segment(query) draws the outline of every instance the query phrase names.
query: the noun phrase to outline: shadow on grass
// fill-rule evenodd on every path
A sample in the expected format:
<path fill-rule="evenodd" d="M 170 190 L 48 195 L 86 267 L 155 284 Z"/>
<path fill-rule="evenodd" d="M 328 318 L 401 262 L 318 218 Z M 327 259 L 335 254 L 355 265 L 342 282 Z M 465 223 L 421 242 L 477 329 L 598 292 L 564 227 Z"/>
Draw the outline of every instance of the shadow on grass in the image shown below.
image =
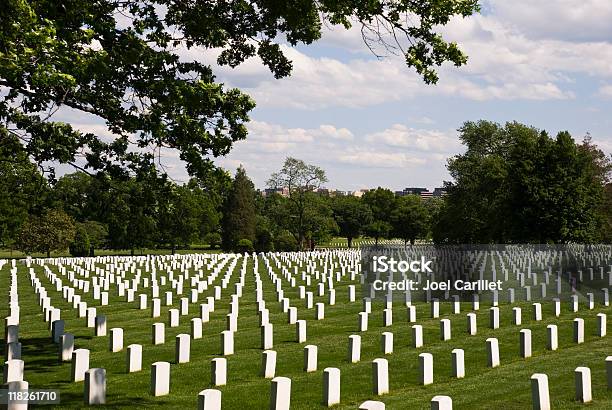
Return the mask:
<path fill-rule="evenodd" d="M 25 363 L 25 370 L 37 373 L 55 371 L 61 364 L 59 361 L 59 356 L 58 345 L 53 343 L 51 337 L 45 337 L 41 338 L 19 338 L 22 345 L 22 358 Z"/>
<path fill-rule="evenodd" d="M 166 409 L 178 408 L 175 402 L 173 405 L 172 397 L 168 397 L 168 399 L 162 400 L 158 398 L 137 396 L 123 397 L 117 397 L 107 391 L 106 400 L 106 404 L 95 406 L 96 408 L 115 409 L 145 408 L 156 407 Z M 88 408 L 84 403 L 84 393 L 72 392 L 61 392 L 60 395 L 61 407 L 66 406 L 72 408 Z"/>

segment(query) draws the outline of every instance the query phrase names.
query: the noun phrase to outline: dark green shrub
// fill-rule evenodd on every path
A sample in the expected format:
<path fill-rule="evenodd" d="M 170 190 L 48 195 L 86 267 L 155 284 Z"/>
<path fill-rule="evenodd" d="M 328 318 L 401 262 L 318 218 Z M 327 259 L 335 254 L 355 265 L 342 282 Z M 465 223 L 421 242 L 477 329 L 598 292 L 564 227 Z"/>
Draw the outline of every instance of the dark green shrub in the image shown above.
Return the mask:
<path fill-rule="evenodd" d="M 88 235 L 86 231 L 82 226 L 77 226 L 76 233 L 73 242 L 69 246 L 69 250 L 71 255 L 75 257 L 84 257 L 89 255 L 90 251 L 90 240 Z"/>
<path fill-rule="evenodd" d="M 236 252 L 241 253 L 249 252 L 253 252 L 254 250 L 253 244 L 250 240 L 246 239 L 240 239 L 237 244 L 236 248 Z"/>

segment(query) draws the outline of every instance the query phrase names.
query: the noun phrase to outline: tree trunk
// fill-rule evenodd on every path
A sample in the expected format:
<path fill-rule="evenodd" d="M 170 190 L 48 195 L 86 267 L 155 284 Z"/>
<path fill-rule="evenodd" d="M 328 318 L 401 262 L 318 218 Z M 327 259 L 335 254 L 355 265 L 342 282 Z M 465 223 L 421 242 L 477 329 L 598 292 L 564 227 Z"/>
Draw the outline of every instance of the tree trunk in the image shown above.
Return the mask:
<path fill-rule="evenodd" d="M 47 258 L 50 258 L 50 250 L 47 250 L 46 252 Z"/>
<path fill-rule="evenodd" d="M 347 237 L 348 246 L 349 250 L 352 246 L 352 239 L 354 238 L 350 237 Z"/>
<path fill-rule="evenodd" d="M 134 256 L 134 248 L 131 248 L 130 251 L 130 255 L 133 256 Z"/>

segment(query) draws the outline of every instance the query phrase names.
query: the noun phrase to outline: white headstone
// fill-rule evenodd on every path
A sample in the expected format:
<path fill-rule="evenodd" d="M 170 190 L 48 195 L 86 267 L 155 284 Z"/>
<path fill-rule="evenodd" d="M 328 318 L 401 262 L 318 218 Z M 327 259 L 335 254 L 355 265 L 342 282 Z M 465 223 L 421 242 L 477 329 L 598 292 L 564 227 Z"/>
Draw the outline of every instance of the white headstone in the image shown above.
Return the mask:
<path fill-rule="evenodd" d="M 561 313 L 561 304 L 560 299 L 556 298 L 553 298 L 552 300 L 553 314 L 555 317 L 559 317 Z"/>
<path fill-rule="evenodd" d="M 156 396 L 161 396 L 169 394 L 170 388 L 170 362 L 154 362 L 151 366 L 151 395 Z"/>
<path fill-rule="evenodd" d="M 451 339 L 451 324 L 450 319 L 441 319 L 440 322 L 440 337 L 442 341 L 446 341 Z"/>
<path fill-rule="evenodd" d="M 439 316 L 439 300 L 435 298 L 431 300 L 430 310 L 431 316 L 431 318 L 438 318 Z"/>
<path fill-rule="evenodd" d="M 168 312 L 168 317 L 169 327 L 178 327 L 180 322 L 180 317 L 179 310 L 177 309 L 169 309 Z"/>
<path fill-rule="evenodd" d="M 178 334 L 175 338 L 175 361 L 179 364 L 184 363 L 188 363 L 190 360 L 190 334 Z"/>
<path fill-rule="evenodd" d="M 227 381 L 227 359 L 223 358 L 215 358 L 211 360 L 211 384 L 215 386 L 221 386 L 226 385 Z"/>
<path fill-rule="evenodd" d="M 529 358 L 532 354 L 532 344 L 531 329 L 520 329 L 520 353 L 521 357 L 525 358 Z"/>
<path fill-rule="evenodd" d="M 26 381 L 13 381 L 7 383 L 3 388 L 7 389 L 8 392 L 22 392 L 27 391 L 29 387 L 29 383 Z M 27 399 L 22 401 L 12 402 L 5 407 L 9 410 L 28 410 L 28 403 Z"/>
<path fill-rule="evenodd" d="M 265 378 L 274 378 L 275 376 L 277 352 L 272 350 L 265 350 L 262 354 L 262 358 L 261 371 L 260 375 Z"/>
<path fill-rule="evenodd" d="M 359 410 L 385 410 L 385 405 L 383 402 L 377 401 L 369 400 L 364 402 L 359 406 Z"/>
<path fill-rule="evenodd" d="M 222 399 L 222 393 L 220 390 L 212 389 L 206 389 L 199 392 L 198 397 L 198 410 L 221 410 Z"/>
<path fill-rule="evenodd" d="M 226 331 L 222 331 L 220 335 L 221 339 L 221 354 L 225 356 L 234 354 L 234 332 L 229 331 L 225 330 Z"/>
<path fill-rule="evenodd" d="M 366 312 L 359 312 L 358 315 L 358 329 L 360 332 L 364 332 L 368 330 L 368 313 Z"/>
<path fill-rule="evenodd" d="M 142 370 L 142 345 L 138 344 L 130 344 L 127 348 L 127 373 L 137 372 Z"/>
<path fill-rule="evenodd" d="M 323 370 L 323 404 L 328 407 L 335 405 L 340 403 L 340 389 L 341 385 L 340 380 L 340 369 L 328 367 Z"/>
<path fill-rule="evenodd" d="M 14 324 L 12 325 L 6 325 L 5 328 L 5 343 L 19 342 L 19 326 L 18 324 Z"/>
<path fill-rule="evenodd" d="M 89 405 L 106 404 L 106 371 L 102 368 L 93 368 L 85 371 L 84 396 L 85 405 Z"/>
<path fill-rule="evenodd" d="M 392 332 L 383 332 L 381 335 L 381 349 L 384 355 L 393 353 L 394 341 L 393 336 L 394 336 Z"/>
<path fill-rule="evenodd" d="M 74 349 L 74 336 L 69 333 L 65 333 L 60 337 L 59 350 L 59 360 L 62 362 L 66 362 L 71 361 L 72 357 L 72 353 Z"/>
<path fill-rule="evenodd" d="M 318 347 L 315 345 L 306 345 L 304 348 L 304 365 L 303 370 L 306 372 L 313 372 L 317 370 L 318 352 Z"/>
<path fill-rule="evenodd" d="M 360 361 L 361 345 L 361 336 L 357 335 L 349 335 L 348 361 L 351 363 L 356 363 Z"/>
<path fill-rule="evenodd" d="M 271 382 L 270 405 L 270 410 L 290 410 L 291 386 L 291 379 L 286 377 L 274 377 Z"/>
<path fill-rule="evenodd" d="M 160 317 L 161 313 L 161 303 L 160 299 L 154 298 L 156 299 L 152 299 L 151 312 L 151 317 L 154 318 Z"/>
<path fill-rule="evenodd" d="M 72 382 L 83 381 L 85 376 L 85 372 L 89 369 L 89 361 L 90 351 L 87 349 L 77 349 L 72 352 L 71 375 Z"/>
<path fill-rule="evenodd" d="M 542 319 L 542 308 L 541 303 L 534 303 L 532 304 L 533 308 L 533 320 L 536 321 L 541 321 Z"/>
<path fill-rule="evenodd" d="M 273 325 L 271 324 L 267 324 L 260 327 L 261 339 L 261 348 L 267 350 L 267 349 L 271 349 L 273 346 Z"/>
<path fill-rule="evenodd" d="M 95 336 L 99 337 L 102 336 L 106 336 L 107 332 L 106 325 L 106 316 L 102 315 L 97 315 L 95 318 Z"/>
<path fill-rule="evenodd" d="M 495 329 L 499 328 L 499 307 L 491 307 L 490 310 L 490 315 L 489 326 L 491 329 Z"/>
<path fill-rule="evenodd" d="M 605 360 L 606 366 L 607 382 L 607 386 L 608 390 L 612 390 L 612 356 L 607 356 Z"/>
<path fill-rule="evenodd" d="M 574 312 L 574 313 L 578 311 L 579 303 L 578 299 L 578 295 L 571 295 L 570 298 L 570 303 L 572 312 Z"/>
<path fill-rule="evenodd" d="M 452 410 L 453 408 L 452 404 L 452 400 L 450 396 L 437 395 L 432 398 L 431 403 L 431 410 Z"/>
<path fill-rule="evenodd" d="M 153 345 L 157 345 L 166 343 L 165 342 L 165 324 L 163 323 L 154 323 L 152 326 L 152 341 Z"/>
<path fill-rule="evenodd" d="M 488 358 L 487 362 L 489 367 L 496 367 L 500 365 L 499 346 L 498 339 L 494 338 L 487 338 L 486 341 L 487 358 Z"/>
<path fill-rule="evenodd" d="M 607 315 L 604 313 L 598 313 L 597 316 L 597 333 L 599 337 L 605 337 L 607 333 Z"/>
<path fill-rule="evenodd" d="M 464 353 L 464 349 L 452 349 L 451 355 L 452 357 L 452 376 L 456 378 L 461 378 L 465 377 L 465 370 Z"/>
<path fill-rule="evenodd" d="M 550 401 L 548 381 L 548 378 L 546 374 L 540 374 L 536 373 L 531 376 L 531 381 L 532 401 L 534 410 L 551 410 Z"/>
<path fill-rule="evenodd" d="M 21 354 L 22 346 L 21 342 L 13 342 L 6 344 L 6 350 L 5 359 L 8 360 L 17 359 L 21 359 Z"/>
<path fill-rule="evenodd" d="M 416 318 L 416 306 L 410 305 L 408 306 L 407 307 L 407 318 L 409 323 L 415 323 L 417 319 Z"/>
<path fill-rule="evenodd" d="M 552 325 L 547 325 L 547 349 L 552 350 L 557 350 L 558 346 L 558 330 L 557 325 L 554 325 L 550 324 Z"/>
<path fill-rule="evenodd" d="M 513 314 L 513 324 L 517 326 L 522 324 L 522 311 L 520 307 L 514 307 L 512 308 Z"/>
<path fill-rule="evenodd" d="M 584 319 L 580 318 L 575 318 L 573 322 L 574 336 L 574 342 L 578 344 L 584 343 Z"/>
<path fill-rule="evenodd" d="M 201 304 L 200 307 L 200 317 L 203 323 L 205 323 L 209 322 L 210 312 L 210 308 L 208 304 Z"/>
<path fill-rule="evenodd" d="M 382 358 L 378 358 L 373 360 L 372 364 L 373 388 L 373 393 L 377 395 L 381 395 L 385 394 L 389 392 L 389 382 L 388 361 Z"/>
<path fill-rule="evenodd" d="M 477 317 L 475 313 L 468 313 L 467 316 L 467 333 L 470 335 L 476 335 L 477 331 Z"/>
<path fill-rule="evenodd" d="M 306 328 L 307 324 L 305 320 L 298 320 L 296 323 L 296 342 L 298 343 L 302 343 L 306 341 L 307 337 L 307 330 Z"/>
<path fill-rule="evenodd" d="M 118 352 L 122 350 L 123 350 L 123 329 L 121 328 L 111 328 L 110 332 L 109 345 L 109 350 L 112 352 Z"/>
<path fill-rule="evenodd" d="M 420 384 L 424 385 L 428 385 L 433 383 L 433 355 L 429 353 L 420 353 L 419 357 L 420 379 L 419 380 Z"/>
<path fill-rule="evenodd" d="M 56 320 L 52 322 L 52 338 L 54 343 L 58 343 L 60 342 L 60 338 L 65 332 L 64 333 L 65 324 L 64 320 Z"/>
<path fill-rule="evenodd" d="M 414 325 L 411 327 L 412 329 L 413 348 L 419 348 L 423 346 L 423 330 L 422 325 Z"/>
<path fill-rule="evenodd" d="M 393 322 L 393 318 L 392 309 L 384 309 L 383 312 L 383 326 L 385 327 L 392 326 Z"/>
<path fill-rule="evenodd" d="M 591 380 L 591 373 L 590 368 L 586 367 L 577 367 L 575 370 L 575 374 L 576 400 L 585 403 L 592 401 Z"/>
<path fill-rule="evenodd" d="M 201 339 L 202 337 L 202 322 L 200 318 L 193 318 L 190 320 L 191 326 L 191 337 L 194 339 Z"/>
<path fill-rule="evenodd" d="M 13 359 L 5 362 L 3 370 L 3 382 L 4 384 L 15 381 L 23 381 L 24 375 L 24 361 L 20 359 Z"/>

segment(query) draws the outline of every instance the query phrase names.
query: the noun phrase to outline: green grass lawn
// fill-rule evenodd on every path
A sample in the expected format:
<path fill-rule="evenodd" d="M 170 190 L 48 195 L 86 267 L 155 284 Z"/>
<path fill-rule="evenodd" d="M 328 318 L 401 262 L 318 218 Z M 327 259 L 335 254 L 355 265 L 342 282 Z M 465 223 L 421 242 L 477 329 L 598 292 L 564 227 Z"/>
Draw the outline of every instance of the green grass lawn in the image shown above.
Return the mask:
<path fill-rule="evenodd" d="M 534 373 L 547 373 L 549 380 L 552 409 L 570 409 L 586 407 L 574 400 L 574 368 L 587 365 L 592 371 L 593 402 L 587 406 L 592 409 L 612 409 L 612 391 L 606 390 L 605 357 L 612 354 L 611 335 L 601 339 L 595 335 L 596 313 L 603 312 L 612 315 L 612 308 L 597 304 L 595 310 L 587 310 L 583 304 L 578 313 L 572 313 L 564 300 L 561 318 L 552 317 L 550 303 L 543 303 L 544 321 L 531 321 L 531 303 L 515 303 L 523 308 L 523 325 L 511 325 L 512 306 L 501 303 L 500 329 L 488 329 L 488 304 L 482 303 L 478 315 L 478 334 L 470 337 L 466 332 L 466 316 L 472 305 L 464 302 L 460 315 L 451 314 L 451 304 L 440 304 L 441 318 L 451 318 L 452 340 L 440 341 L 438 319 L 429 319 L 429 305 L 417 303 L 417 319 L 424 329 L 424 348 L 411 348 L 411 326 L 406 319 L 406 309 L 400 302 L 393 306 L 393 327 L 382 327 L 382 303 L 374 302 L 368 332 L 362 332 L 361 362 L 352 364 L 347 361 L 348 336 L 357 333 L 357 314 L 362 308 L 359 289 L 356 303 L 348 303 L 348 276 L 336 288 L 336 306 L 325 306 L 325 320 L 314 321 L 315 310 L 306 310 L 296 291 L 283 282 L 285 294 L 299 310 L 298 317 L 308 321 L 308 341 L 301 344 L 295 343 L 295 325 L 289 325 L 277 302 L 273 285 L 260 260 L 259 267 L 266 303 L 274 329 L 274 350 L 278 352 L 276 374 L 292 379 L 291 409 L 322 409 L 322 372 L 325 367 L 338 367 L 341 371 L 341 404 L 334 408 L 353 409 L 367 399 L 384 401 L 389 409 L 430 409 L 430 399 L 436 395 L 450 395 L 455 409 L 531 409 L 530 376 Z M 110 288 L 108 306 L 97 306 L 90 293 L 82 299 L 107 317 L 107 329 L 121 326 L 124 330 L 124 351 L 109 353 L 109 337 L 95 337 L 94 332 L 50 284 L 41 267 L 35 267 L 36 274 L 46 288 L 54 306 L 61 309 L 61 316 L 66 322 L 66 331 L 75 334 L 75 348 L 91 349 L 90 367 L 104 367 L 107 373 L 107 408 L 196 408 L 198 392 L 210 386 L 210 360 L 220 355 L 220 332 L 225 329 L 225 317 L 229 309 L 229 297 L 239 276 L 240 261 L 221 300 L 217 302 L 209 323 L 203 324 L 203 339 L 191 340 L 191 363 L 174 364 L 175 335 L 190 332 L 190 318 L 199 316 L 199 303 L 212 294 L 212 286 L 201 295 L 198 303 L 190 305 L 189 315 L 181 317 L 180 327 L 166 327 L 166 344 L 155 346 L 151 344 L 151 325 L 156 322 L 167 322 L 168 307 L 164 306 L 164 293 L 170 286 L 161 287 L 162 313 L 160 318 L 150 318 L 150 310 L 138 310 L 138 302 L 127 303 Z M 83 406 L 83 382 L 70 383 L 70 363 L 58 363 L 57 347 L 52 342 L 25 267 L 19 264 L 18 286 L 21 309 L 20 338 L 26 378 L 32 388 L 55 388 L 61 391 L 61 408 L 78 408 Z M 261 361 L 260 337 L 252 259 L 249 259 L 235 338 L 235 354 L 228 357 L 228 385 L 220 387 L 224 409 L 267 409 L 269 405 L 270 381 L 259 376 Z M 155 397 L 150 396 L 150 364 L 156 361 L 171 361 L 171 390 L 169 396 Z M 372 394 L 372 360 L 380 357 L 389 359 L 390 393 L 378 398 Z M 418 384 L 418 355 L 424 352 L 432 353 L 434 358 L 434 384 L 423 387 Z M 126 375 L 126 347 L 133 343 L 143 344 L 143 371 Z M 451 351 L 455 348 L 465 349 L 466 378 L 457 380 L 451 377 Z M 493 369 L 487 368 L 485 340 L 490 337 L 499 338 L 501 366 Z M 303 349 L 306 344 L 318 345 L 318 371 L 311 373 L 303 372 Z M 522 327 L 532 329 L 533 357 L 523 360 L 519 355 L 519 331 Z M 9 268 L 6 264 L 0 272 L 0 313 L 6 317 L 8 311 Z M 559 351 L 546 351 L 546 328 L 547 324 L 557 324 L 559 331 Z M 585 343 L 577 346 L 572 339 L 572 321 L 577 316 L 585 319 Z M 383 356 L 379 345 L 382 331 L 394 332 L 394 354 Z M 327 296 L 315 297 L 315 302 L 327 302 Z M 177 308 L 179 300 L 175 295 L 173 308 Z"/>

